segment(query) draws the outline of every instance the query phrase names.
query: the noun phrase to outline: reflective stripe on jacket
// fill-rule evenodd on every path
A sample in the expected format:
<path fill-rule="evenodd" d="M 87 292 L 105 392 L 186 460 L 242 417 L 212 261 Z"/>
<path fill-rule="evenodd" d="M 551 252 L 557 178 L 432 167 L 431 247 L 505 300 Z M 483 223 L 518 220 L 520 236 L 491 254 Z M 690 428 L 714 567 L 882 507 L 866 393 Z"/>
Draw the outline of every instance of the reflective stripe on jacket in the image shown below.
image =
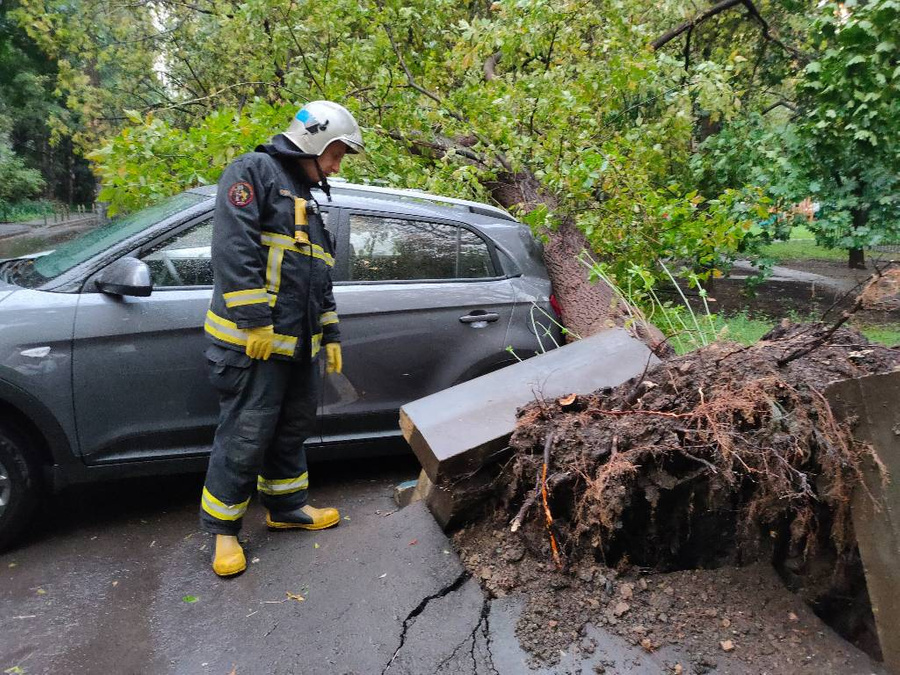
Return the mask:
<path fill-rule="evenodd" d="M 334 243 L 318 213 L 308 214 L 309 244 L 298 243 L 294 238 L 296 197 L 314 204 L 308 183 L 295 159 L 278 158 L 265 152 L 252 152 L 241 156 L 226 169 L 219 181 L 215 207 L 212 252 L 214 292 L 204 326 L 207 335 L 212 342 L 234 349 L 244 349 L 247 342 L 247 329 L 273 324 L 275 333 L 273 357 L 300 360 L 315 357 L 322 345 L 340 340 L 338 317 L 332 291 L 331 269 L 334 265 Z"/>

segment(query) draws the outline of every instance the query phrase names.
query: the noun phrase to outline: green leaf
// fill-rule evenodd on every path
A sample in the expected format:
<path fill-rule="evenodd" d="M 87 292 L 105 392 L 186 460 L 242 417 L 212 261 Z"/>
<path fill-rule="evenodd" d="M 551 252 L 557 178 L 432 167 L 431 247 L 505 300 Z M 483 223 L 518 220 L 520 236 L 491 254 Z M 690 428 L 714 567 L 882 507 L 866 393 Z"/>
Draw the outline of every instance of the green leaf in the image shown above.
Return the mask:
<path fill-rule="evenodd" d="M 123 112 L 128 119 L 135 124 L 143 124 L 143 119 L 142 115 L 138 111 L 131 109 L 125 109 Z"/>
<path fill-rule="evenodd" d="M 199 601 L 199 597 L 198 597 L 191 595 L 186 595 L 182 597 L 183 602 L 190 604 L 195 603 Z"/>

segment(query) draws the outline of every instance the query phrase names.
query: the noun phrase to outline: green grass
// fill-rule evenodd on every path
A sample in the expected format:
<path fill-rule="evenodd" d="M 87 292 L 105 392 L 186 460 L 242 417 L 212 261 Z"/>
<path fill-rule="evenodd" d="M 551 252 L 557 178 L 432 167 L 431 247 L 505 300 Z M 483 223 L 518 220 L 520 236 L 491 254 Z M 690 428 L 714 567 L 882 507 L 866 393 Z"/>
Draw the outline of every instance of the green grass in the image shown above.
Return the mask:
<path fill-rule="evenodd" d="M 698 315 L 698 322 L 703 330 L 706 341 L 710 342 L 716 339 L 736 342 L 745 345 L 752 345 L 777 324 L 779 320 L 763 316 L 751 316 L 745 311 L 728 316 L 714 316 L 712 321 L 715 332 L 714 337 L 707 317 Z M 851 326 L 861 331 L 870 341 L 887 346 L 900 346 L 900 323 L 871 325 L 856 325 L 851 322 Z M 702 346 L 702 341 L 695 332 L 688 329 L 669 341 L 679 355 L 689 352 Z M 794 322 L 811 322 L 818 321 L 820 317 L 795 314 L 788 318 Z M 669 328 L 657 320 L 656 324 L 665 334 Z"/>
<path fill-rule="evenodd" d="M 10 204 L 6 203 L 0 203 L 0 222 L 13 223 L 40 219 L 46 214 L 52 219 L 54 210 L 54 206 L 52 202 L 45 200 L 24 201 Z"/>
<path fill-rule="evenodd" d="M 847 251 L 842 249 L 828 249 L 816 245 L 813 239 L 803 240 L 793 238 L 789 241 L 773 243 L 762 248 L 762 254 L 778 262 L 801 259 L 830 260 L 845 261 L 848 255 Z"/>
<path fill-rule="evenodd" d="M 882 325 L 861 325 L 856 327 L 872 342 L 889 346 L 896 346 L 900 345 L 900 324 L 884 324 Z"/>

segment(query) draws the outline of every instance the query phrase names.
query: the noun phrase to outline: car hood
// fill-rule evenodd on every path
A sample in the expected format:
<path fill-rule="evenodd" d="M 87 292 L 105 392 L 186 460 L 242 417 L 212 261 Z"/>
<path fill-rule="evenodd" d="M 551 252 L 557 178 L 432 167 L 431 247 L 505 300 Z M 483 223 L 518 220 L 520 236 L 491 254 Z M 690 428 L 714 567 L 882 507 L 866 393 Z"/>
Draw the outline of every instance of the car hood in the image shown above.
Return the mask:
<path fill-rule="evenodd" d="M 14 292 L 20 288 L 14 285 L 1 281 L 0 282 L 0 304 Z"/>

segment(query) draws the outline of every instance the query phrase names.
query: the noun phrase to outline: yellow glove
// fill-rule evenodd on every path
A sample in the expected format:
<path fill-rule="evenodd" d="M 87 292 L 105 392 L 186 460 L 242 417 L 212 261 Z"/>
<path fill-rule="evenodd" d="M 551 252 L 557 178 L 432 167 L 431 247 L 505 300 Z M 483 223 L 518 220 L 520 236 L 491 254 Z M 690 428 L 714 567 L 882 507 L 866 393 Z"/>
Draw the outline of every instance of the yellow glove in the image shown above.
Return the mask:
<path fill-rule="evenodd" d="M 326 373 L 342 373 L 342 356 L 340 343 L 329 343 L 325 345 L 327 361 L 326 366 Z"/>
<path fill-rule="evenodd" d="M 273 325 L 247 329 L 248 337 L 245 352 L 250 358 L 266 360 L 271 356 L 274 340 L 274 329 Z"/>

